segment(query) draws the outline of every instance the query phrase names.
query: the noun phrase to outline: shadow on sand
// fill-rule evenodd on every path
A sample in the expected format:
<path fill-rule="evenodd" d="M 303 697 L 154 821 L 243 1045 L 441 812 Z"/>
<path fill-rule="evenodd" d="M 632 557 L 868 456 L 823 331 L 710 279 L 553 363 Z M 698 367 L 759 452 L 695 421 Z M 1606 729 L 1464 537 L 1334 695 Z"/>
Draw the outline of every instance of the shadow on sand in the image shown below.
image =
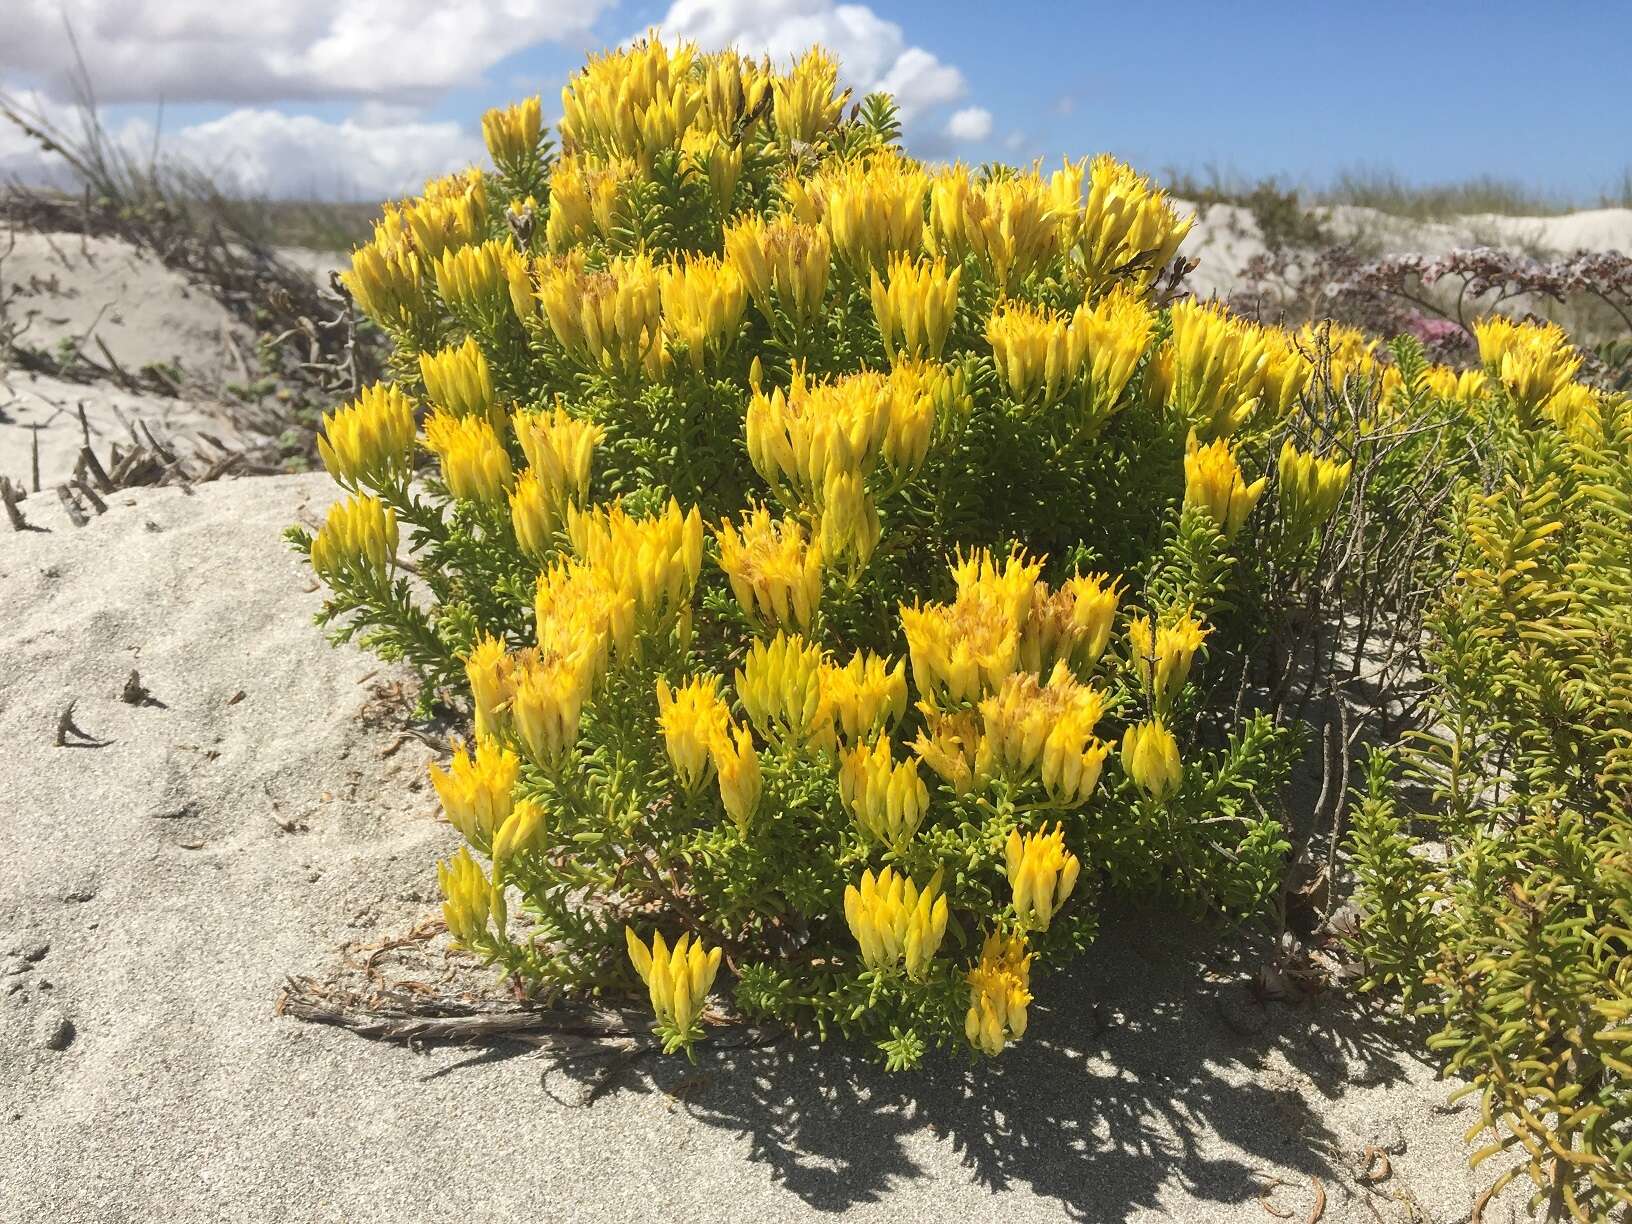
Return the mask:
<path fill-rule="evenodd" d="M 1123 917 L 1108 925 L 1093 949 L 1071 971 L 1044 980 L 1025 1039 L 999 1059 L 973 1064 L 933 1053 L 918 1072 L 890 1075 L 863 1047 L 790 1041 L 759 1049 L 699 1052 L 696 1068 L 680 1060 L 646 1059 L 622 1068 L 596 1090 L 669 1093 L 690 1116 L 748 1137 L 751 1159 L 768 1164 L 781 1185 L 815 1209 L 834 1212 L 882 1198 L 899 1181 L 931 1175 L 914 1156 L 928 1145 L 953 1144 L 973 1179 L 995 1191 L 1013 1187 L 1056 1200 L 1073 1219 L 1121 1219 L 1135 1206 L 1154 1207 L 1161 1187 L 1177 1185 L 1197 1199 L 1233 1203 L 1254 1199 L 1265 1189 L 1263 1167 L 1271 1164 L 1329 1181 L 1354 1165 L 1353 1142 L 1326 1127 L 1310 1090 L 1335 1097 L 1352 1085 L 1400 1079 L 1412 1034 L 1337 997 L 1295 1007 L 1259 1004 L 1245 985 L 1265 949 L 1239 937 L 1222 940 L 1155 915 Z"/>

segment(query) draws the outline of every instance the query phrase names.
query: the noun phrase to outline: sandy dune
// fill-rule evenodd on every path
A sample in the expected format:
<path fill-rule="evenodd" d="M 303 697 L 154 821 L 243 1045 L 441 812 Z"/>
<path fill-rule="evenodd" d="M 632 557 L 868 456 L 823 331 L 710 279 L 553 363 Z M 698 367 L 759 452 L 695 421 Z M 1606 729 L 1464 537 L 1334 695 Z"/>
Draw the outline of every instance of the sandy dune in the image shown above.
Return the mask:
<path fill-rule="evenodd" d="M 1398 1035 L 1333 1001 L 1298 1010 L 1256 1004 L 1242 985 L 1251 966 L 1153 916 L 1117 921 L 1071 978 L 1045 986 L 1028 1038 L 993 1066 L 940 1062 L 920 1075 L 887 1077 L 856 1051 L 788 1046 L 631 1067 L 596 1104 L 580 1108 L 574 1079 L 529 1050 L 410 1052 L 271 1014 L 280 979 L 332 964 L 338 945 L 400 931 L 435 911 L 432 859 L 454 845 L 422 777 L 430 749 L 397 735 L 389 672 L 357 652 L 331 650 L 309 620 L 320 596 L 277 537 L 289 520 L 319 516 L 331 486 L 315 475 L 125 493 L 88 526 L 0 537 L 0 729 L 9 751 L 0 781 L 0 1220 L 88 1221 L 798 1220 L 844 1210 L 857 1219 L 1264 1221 L 1259 1196 L 1305 1220 L 1323 1188 L 1327 1221 L 1464 1220 L 1477 1185 L 1462 1163 L 1467 1111 L 1443 1113 L 1446 1092 Z M 58 718 L 71 700 L 76 724 L 106 747 L 56 747 Z M 1370 1187 L 1360 1180 L 1367 1144 L 1388 1149 L 1392 1175 Z M 159 704 L 130 706 L 119 695 L 132 668 Z"/>

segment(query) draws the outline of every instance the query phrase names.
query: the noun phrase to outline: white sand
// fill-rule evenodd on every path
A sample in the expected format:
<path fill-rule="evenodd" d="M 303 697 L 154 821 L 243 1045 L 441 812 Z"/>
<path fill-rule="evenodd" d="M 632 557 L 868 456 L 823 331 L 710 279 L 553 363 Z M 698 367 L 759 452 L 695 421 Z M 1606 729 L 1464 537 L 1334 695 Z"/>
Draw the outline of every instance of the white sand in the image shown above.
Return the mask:
<path fill-rule="evenodd" d="M 1463 1164 L 1469 1112 L 1441 1113 L 1447 1089 L 1386 1030 L 1334 1000 L 1301 1010 L 1258 1007 L 1240 984 L 1245 973 L 1157 916 L 1118 921 L 1076 971 L 1043 984 L 1028 1037 L 995 1064 L 971 1069 L 941 1058 L 923 1073 L 888 1077 L 856 1050 L 792 1046 L 635 1066 L 590 1107 L 558 1103 L 574 1086 L 533 1052 L 409 1051 L 271 1014 L 280 979 L 331 965 L 341 943 L 397 932 L 435 911 L 433 859 L 454 846 L 422 777 L 429 750 L 370 717 L 393 673 L 353 650 L 331 650 L 309 620 L 321 597 L 277 537 L 297 514 L 315 519 L 331 493 L 326 478 L 305 475 L 128 493 L 87 527 L 0 537 L 0 1030 L 0 1222 L 104 1222 L 798 1220 L 844 1211 L 857 1220 L 1272 1221 L 1257 1195 L 1277 1177 L 1271 1205 L 1308 1220 L 1320 1181 L 1327 1221 L 1465 1220 L 1479 1184 Z M 56 748 L 53 730 L 69 700 L 78 724 L 108 747 Z M 1356 1174 L 1366 1143 L 1388 1147 L 1393 1176 L 1368 1189 Z M 118 695 L 132 667 L 162 706 L 126 706 Z"/>
<path fill-rule="evenodd" d="M 1479 246 L 1515 248 L 1539 254 L 1568 254 L 1579 250 L 1632 252 L 1632 209 L 1601 209 L 1547 217 L 1468 216 L 1445 222 L 1421 222 L 1393 216 L 1368 208 L 1341 206 L 1316 210 L 1336 242 L 1360 241 L 1380 254 L 1419 254 L 1436 257 L 1455 249 Z M 1181 250 L 1201 262 L 1189 281 L 1199 297 L 1226 296 L 1240 287 L 1248 262 L 1267 251 L 1259 221 L 1244 207 L 1219 203 L 1201 208 L 1184 201 L 1175 201 L 1182 210 L 1196 210 L 1197 221 Z"/>

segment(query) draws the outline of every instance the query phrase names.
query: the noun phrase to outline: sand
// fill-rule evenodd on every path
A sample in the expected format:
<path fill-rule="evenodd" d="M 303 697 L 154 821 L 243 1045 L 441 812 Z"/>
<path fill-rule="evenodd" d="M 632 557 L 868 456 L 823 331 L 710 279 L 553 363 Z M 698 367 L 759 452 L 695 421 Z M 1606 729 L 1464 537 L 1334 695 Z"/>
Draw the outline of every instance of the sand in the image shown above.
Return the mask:
<path fill-rule="evenodd" d="M 1466 1169 L 1461 1136 L 1472 1114 L 1453 1111 L 1410 1035 L 1335 998 L 1298 1008 L 1259 1005 L 1243 985 L 1255 964 L 1157 914 L 1117 918 L 1082 964 L 1043 986 L 1028 1037 L 991 1066 L 940 1059 L 918 1075 L 886 1076 L 860 1050 L 793 1045 L 634 1066 L 595 1104 L 577 1107 L 573 1080 L 531 1049 L 413 1051 L 272 1015 L 283 975 L 331 966 L 340 945 L 401 931 L 436 911 L 433 859 L 455 845 L 422 774 L 432 749 L 398 735 L 393 672 L 352 649 L 333 650 L 309 621 L 321 598 L 278 536 L 288 521 L 317 518 L 331 493 L 323 476 L 293 476 L 126 492 L 88 526 L 0 537 L 0 874 L 0 1221 L 54 1221 L 804 1220 L 843 1210 L 856 1219 L 1266 1221 L 1258 1195 L 1303 1221 L 1323 1189 L 1326 1221 L 1464 1220 L 1480 1184 Z M 76 723 L 106 747 L 55 747 L 57 718 L 71 700 Z M 1361 1181 L 1368 1144 L 1387 1149 L 1392 1175 L 1372 1186 Z M 133 668 L 158 705 L 125 705 L 119 694 Z"/>
<path fill-rule="evenodd" d="M 1600 209 L 1546 217 L 1471 215 L 1444 222 L 1422 222 L 1393 216 L 1368 208 L 1341 206 L 1314 210 L 1337 243 L 1355 242 L 1379 255 L 1418 254 L 1437 257 L 1459 248 L 1490 246 L 1523 250 L 1539 256 L 1569 254 L 1579 250 L 1632 252 L 1632 209 Z M 1250 210 L 1236 205 L 1218 204 L 1201 207 L 1179 200 L 1180 209 L 1197 211 L 1197 221 L 1180 251 L 1200 262 L 1189 283 L 1199 297 L 1226 297 L 1243 286 L 1244 273 L 1251 260 L 1267 252 L 1262 229 Z"/>

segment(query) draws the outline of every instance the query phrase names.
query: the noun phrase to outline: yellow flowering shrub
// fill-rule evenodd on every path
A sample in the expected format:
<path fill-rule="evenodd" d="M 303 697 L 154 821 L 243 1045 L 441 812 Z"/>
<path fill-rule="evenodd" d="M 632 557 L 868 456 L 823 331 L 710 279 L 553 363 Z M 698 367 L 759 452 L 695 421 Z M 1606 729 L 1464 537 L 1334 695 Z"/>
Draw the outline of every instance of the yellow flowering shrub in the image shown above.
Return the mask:
<path fill-rule="evenodd" d="M 1157 290 L 1191 222 L 1150 181 L 1110 157 L 1044 169 L 925 167 L 900 149 L 893 103 L 878 94 L 849 107 L 834 61 L 819 49 L 785 66 L 648 40 L 592 59 L 565 87 L 556 150 L 533 98 L 483 123 L 495 169 L 447 177 L 387 212 L 343 279 L 360 307 L 395 343 L 390 378 L 326 417 L 321 458 L 347 494 L 318 534 L 290 533 L 330 591 L 323 620 L 423 673 L 427 698 L 469 709 L 470 737 L 432 777 L 446 817 L 469 844 L 440 869 L 452 937 L 532 991 L 648 995 L 665 1046 L 686 1049 L 731 1013 L 816 1025 L 876 1041 L 892 1066 L 911 1065 L 937 1044 L 993 1053 L 1024 1036 L 1034 976 L 1091 941 L 1102 899 L 1123 891 L 1194 909 L 1250 914 L 1275 893 L 1287 847 L 1277 799 L 1292 733 L 1237 702 L 1239 672 L 1262 636 L 1263 573 L 1296 574 L 1345 504 L 1352 442 L 1300 418 L 1315 363 L 1295 336 L 1189 301 L 1170 303 Z M 1544 390 L 1550 373 L 1527 357 L 1512 377 Z"/>

